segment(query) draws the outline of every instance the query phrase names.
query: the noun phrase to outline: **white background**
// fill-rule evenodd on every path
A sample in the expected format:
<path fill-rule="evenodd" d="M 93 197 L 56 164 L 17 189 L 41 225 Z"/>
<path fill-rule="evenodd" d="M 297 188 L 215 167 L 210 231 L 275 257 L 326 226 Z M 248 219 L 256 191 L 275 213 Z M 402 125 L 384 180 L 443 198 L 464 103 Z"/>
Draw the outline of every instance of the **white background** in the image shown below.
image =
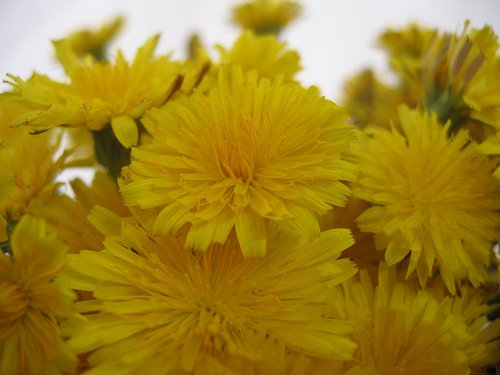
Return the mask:
<path fill-rule="evenodd" d="M 174 52 L 174 56 L 183 57 L 186 38 L 194 31 L 199 32 L 206 46 L 213 46 L 216 42 L 229 47 L 238 34 L 238 28 L 229 23 L 231 6 L 241 1 L 233 0 L 0 0 L 0 76 L 4 79 L 7 72 L 27 78 L 34 69 L 51 77 L 62 78 L 61 70 L 54 60 L 50 40 L 63 37 L 67 33 L 83 26 L 97 26 L 118 14 L 126 16 L 126 24 L 122 33 L 112 45 L 112 50 L 121 47 L 130 58 L 136 49 L 152 34 L 162 32 L 162 37 L 157 53 Z M 343 81 L 350 75 L 367 66 L 371 66 L 383 73 L 385 68 L 385 57 L 376 44 L 376 37 L 386 27 L 400 27 L 411 21 L 417 21 L 424 25 L 441 27 L 444 31 L 459 31 L 467 17 L 475 27 L 482 27 L 486 22 L 500 32 L 500 0 L 303 0 L 303 16 L 288 28 L 281 37 L 293 48 L 301 52 L 303 69 L 298 78 L 306 85 L 315 84 L 321 88 L 324 95 L 335 101 L 339 100 Z M 0 90 L 5 90 L 9 87 L 3 83 Z"/>

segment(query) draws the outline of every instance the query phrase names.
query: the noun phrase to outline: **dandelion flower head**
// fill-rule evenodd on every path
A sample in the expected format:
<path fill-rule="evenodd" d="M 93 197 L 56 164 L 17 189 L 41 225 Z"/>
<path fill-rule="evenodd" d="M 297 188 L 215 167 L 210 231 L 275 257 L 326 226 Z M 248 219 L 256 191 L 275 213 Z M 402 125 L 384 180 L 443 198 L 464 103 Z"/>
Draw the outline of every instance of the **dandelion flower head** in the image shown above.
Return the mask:
<path fill-rule="evenodd" d="M 11 238 L 7 255 L 0 251 L 0 374 L 52 374 L 73 373 L 76 363 L 76 357 L 61 337 L 58 324 L 59 320 L 70 315 L 73 293 L 54 279 L 64 268 L 66 247 L 52 234 L 48 234 L 43 220 L 26 215 L 17 223 Z"/>
<path fill-rule="evenodd" d="M 422 70 L 422 60 L 433 40 L 437 35 L 437 29 L 424 27 L 417 24 L 413 23 L 401 29 L 386 29 L 378 39 L 379 44 L 386 50 L 389 56 L 389 62 L 392 69 L 399 74 L 402 79 L 402 84 L 407 84 L 413 80 L 417 80 L 421 78 Z"/>
<path fill-rule="evenodd" d="M 296 351 L 320 358 L 349 359 L 354 349 L 346 335 L 352 328 L 341 320 L 323 319 L 321 315 L 325 305 L 322 299 L 325 289 L 334 286 L 355 274 L 355 265 L 347 259 L 337 259 L 341 251 L 353 243 L 349 230 L 342 229 L 327 231 L 309 244 L 300 236 L 276 232 L 270 233 L 269 248 L 265 257 L 244 258 L 235 241 L 213 245 L 203 253 L 190 251 L 178 238 L 153 236 L 134 221 L 116 217 L 113 223 L 109 212 L 100 219 L 103 209 L 93 212 L 94 222 L 108 234 L 102 252 L 85 251 L 69 256 L 70 269 L 64 276 L 64 281 L 75 290 L 91 291 L 96 299 L 77 303 L 76 307 L 85 319 L 69 320 L 63 330 L 71 336 L 69 343 L 77 353 L 88 353 L 88 365 L 97 373 L 107 371 L 133 374 L 142 371 L 156 374 L 205 373 L 227 373 L 258 374 L 261 367 L 284 362 L 284 350 Z"/>
<path fill-rule="evenodd" d="M 366 271 L 360 271 L 359 277 L 347 280 L 332 293 L 329 316 L 349 320 L 355 327 L 352 336 L 358 347 L 352 360 L 344 361 L 343 368 L 338 373 L 375 375 L 380 374 L 388 375 L 403 374 L 413 375 L 428 374 L 432 375 L 451 374 L 481 373 L 483 366 L 496 362 L 500 344 L 497 338 L 500 332 L 500 320 L 487 325 L 486 313 L 488 308 L 484 302 L 484 297 L 478 289 L 467 287 L 462 290 L 462 296 L 450 297 L 442 286 L 436 285 L 432 288 L 421 290 L 414 284 L 400 281 L 394 267 L 388 269 L 383 262 L 379 267 L 378 280 L 375 286 Z"/>
<path fill-rule="evenodd" d="M 366 69 L 347 80 L 344 86 L 344 96 L 342 102 L 347 108 L 351 116 L 351 122 L 357 127 L 362 128 L 369 126 L 376 126 L 384 128 L 388 128 L 389 121 L 397 119 L 397 109 L 398 105 L 409 100 L 404 90 L 396 89 L 386 85 L 378 80 L 371 69 Z"/>
<path fill-rule="evenodd" d="M 346 124 L 346 111 L 320 96 L 315 88 L 305 89 L 296 84 L 283 84 L 278 80 L 259 79 L 255 71 L 244 73 L 237 66 L 220 70 L 219 85 L 206 96 L 198 94 L 173 102 L 161 109 L 150 111 L 143 121 L 149 133 L 153 135 L 152 143 L 133 149 L 131 165 L 125 169 L 121 190 L 126 205 L 161 209 L 155 221 L 154 232 L 162 234 L 175 233 L 188 226 L 187 247 L 203 251 L 212 243 L 224 243 L 234 227 L 241 249 L 246 256 L 265 254 L 267 227 L 270 221 L 279 221 L 302 232 L 309 240 L 319 233 L 318 214 L 328 211 L 333 205 L 343 206 L 351 189 L 339 181 L 356 179 L 357 167 L 342 159 L 354 136 L 353 129 Z"/>
<path fill-rule="evenodd" d="M 498 227 L 500 202 L 499 197 L 500 184 L 491 176 L 496 164 L 479 153 L 465 131 L 461 131 L 450 139 L 447 134 L 449 124 L 443 127 L 437 120 L 436 115 L 412 111 L 405 107 L 400 107 L 399 117 L 403 131 L 374 130 L 353 148 L 361 171 L 359 185 L 354 191 L 354 195 L 371 203 L 372 207 L 363 212 L 356 221 L 361 230 L 379 234 L 380 243 L 386 242 L 385 259 L 389 266 L 399 263 L 410 253 L 408 275 L 416 270 L 422 286 L 435 269 L 436 264 L 444 281 L 451 293 L 455 294 L 457 282 L 467 279 L 476 286 L 484 280 L 485 269 L 489 262 L 492 245 L 499 237 Z"/>
<path fill-rule="evenodd" d="M 224 65 L 231 64 L 239 65 L 244 71 L 257 70 L 262 77 L 271 79 L 279 75 L 283 75 L 283 81 L 288 82 L 292 81 L 295 74 L 301 69 L 300 62 L 300 56 L 296 51 L 290 50 L 284 42 L 280 42 L 274 35 L 256 35 L 249 31 L 244 31 L 234 43 L 231 49 L 227 50 L 220 46 L 218 48 L 221 54 L 221 58 L 220 63 Z"/>
<path fill-rule="evenodd" d="M 41 204 L 53 195 L 58 186 L 54 181 L 59 172 L 66 167 L 67 154 L 61 151 L 60 143 L 61 139 L 60 134 L 30 134 L 26 128 L 18 128 L 14 129 L 9 126 L 12 119 L 27 109 L 15 103 L 0 103 L 0 215 L 9 222 L 16 222 L 36 204 Z"/>
<path fill-rule="evenodd" d="M 72 32 L 66 39 L 70 41 L 71 48 L 77 56 L 84 57 L 87 55 L 92 55 L 98 58 L 103 59 L 105 56 L 105 50 L 107 45 L 119 32 L 122 28 L 124 23 L 124 18 L 119 16 L 114 19 L 101 26 L 100 28 L 95 30 L 89 29 L 83 29 Z"/>
<path fill-rule="evenodd" d="M 499 129 L 499 115 L 500 99 L 498 81 L 500 74 L 500 58 L 498 52 L 499 45 L 497 36 L 491 27 L 487 25 L 479 29 L 469 27 L 470 23 L 466 21 L 462 32 L 444 33 L 436 29 L 413 24 L 401 29 L 389 29 L 380 36 L 379 42 L 388 54 L 391 67 L 397 74 L 399 79 L 394 91 L 400 94 L 402 101 L 413 108 L 425 108 L 430 112 L 435 112 L 439 121 L 443 123 L 451 121 L 449 133 L 453 134 L 461 128 L 466 128 L 473 139 L 480 142 Z M 364 106 L 360 105 L 355 109 L 362 110 Z M 370 92 L 365 92 L 369 99 Z"/>
<path fill-rule="evenodd" d="M 63 125 L 87 128 L 93 131 L 98 131 L 110 124 L 115 136 L 124 147 L 128 148 L 138 143 L 139 131 L 135 121 L 149 108 L 163 105 L 180 85 L 181 63 L 170 60 L 167 56 L 156 57 L 152 56 L 160 36 L 152 37 L 138 50 L 132 63 L 127 62 L 122 52 L 118 51 L 115 63 L 97 61 L 89 55 L 82 63 L 78 60 L 68 40 L 54 42 L 56 52 L 71 82 L 67 83 L 56 82 L 43 75 L 35 74 L 26 82 L 10 74 L 11 81 L 14 91 L 7 96 L 11 100 L 18 100 L 30 109 L 13 120 L 13 126 L 29 125 L 41 130 Z"/>
<path fill-rule="evenodd" d="M 298 2 L 287 0 L 253 0 L 237 6 L 233 9 L 233 22 L 239 25 L 245 29 L 251 30 L 258 34 L 268 34 L 272 33 L 277 34 L 288 24 L 293 20 L 299 16 L 301 7 Z"/>

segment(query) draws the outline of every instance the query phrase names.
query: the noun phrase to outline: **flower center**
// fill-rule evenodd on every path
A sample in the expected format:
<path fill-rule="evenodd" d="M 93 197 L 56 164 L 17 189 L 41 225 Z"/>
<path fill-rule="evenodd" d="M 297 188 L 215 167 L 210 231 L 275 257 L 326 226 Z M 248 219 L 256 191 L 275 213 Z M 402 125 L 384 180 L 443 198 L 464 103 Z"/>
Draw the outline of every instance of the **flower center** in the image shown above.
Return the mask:
<path fill-rule="evenodd" d="M 255 171 L 261 152 L 261 147 L 258 132 L 251 120 L 241 115 L 240 121 L 233 121 L 237 124 L 229 123 L 222 124 L 222 129 L 213 128 L 211 134 L 213 142 L 215 161 L 220 172 L 223 176 L 240 180 L 244 182 L 251 180 Z"/>

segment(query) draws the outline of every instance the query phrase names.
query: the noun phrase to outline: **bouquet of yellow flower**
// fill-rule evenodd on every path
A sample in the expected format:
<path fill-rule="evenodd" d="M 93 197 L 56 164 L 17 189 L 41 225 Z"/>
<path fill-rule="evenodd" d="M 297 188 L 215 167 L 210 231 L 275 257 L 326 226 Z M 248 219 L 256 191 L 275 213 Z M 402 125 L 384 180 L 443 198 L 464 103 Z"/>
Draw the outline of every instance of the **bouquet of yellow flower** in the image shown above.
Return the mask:
<path fill-rule="evenodd" d="M 290 0 L 255 0 L 233 9 L 233 19 L 245 29 L 231 47 L 218 46 L 219 55 L 213 58 L 197 37 L 191 38 L 188 57 L 180 61 L 154 52 L 160 36 L 148 38 L 129 62 L 121 51 L 108 60 L 106 46 L 123 24 L 121 17 L 97 30 L 82 30 L 52 44 L 68 79 L 62 83 L 37 72 L 26 80 L 8 73 L 9 89 L 0 95 L 0 375 L 35 374 L 385 374 L 494 374 L 499 362 L 500 344 L 498 242 L 500 238 L 500 58 L 497 34 L 488 26 L 476 29 L 466 21 L 461 32 L 447 33 L 413 24 L 403 29 L 389 29 L 378 38 L 398 79 L 389 85 L 368 69 L 347 80 L 341 106 L 324 97 L 316 87 L 303 87 L 294 76 L 301 68 L 299 54 L 278 38 L 280 30 L 300 13 L 300 5 Z M 81 166 L 96 171 L 90 186 L 78 178 L 69 182 L 70 189 L 56 179 L 61 171 Z"/>

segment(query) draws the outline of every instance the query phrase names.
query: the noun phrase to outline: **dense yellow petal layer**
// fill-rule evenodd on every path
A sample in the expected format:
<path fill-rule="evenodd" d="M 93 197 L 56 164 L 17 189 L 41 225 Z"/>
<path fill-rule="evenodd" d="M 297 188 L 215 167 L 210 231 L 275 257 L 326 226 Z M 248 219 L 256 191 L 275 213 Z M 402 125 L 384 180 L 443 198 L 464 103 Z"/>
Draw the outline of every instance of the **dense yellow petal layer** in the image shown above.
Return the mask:
<path fill-rule="evenodd" d="M 280 79 L 272 80 L 260 78 L 256 70 L 245 74 L 240 68 L 234 66 L 221 69 L 218 86 L 207 95 L 197 94 L 170 103 L 161 109 L 149 111 L 142 121 L 153 138 L 149 144 L 132 149 L 132 162 L 126 170 L 120 186 L 126 205 L 161 209 L 154 226 L 156 233 L 175 233 L 187 226 L 189 245 L 198 250 L 206 250 L 211 243 L 224 243 L 233 227 L 245 256 L 264 254 L 267 227 L 270 222 L 280 222 L 286 227 L 298 229 L 310 240 L 319 234 L 317 214 L 327 212 L 331 207 L 344 205 L 351 190 L 340 181 L 356 179 L 357 167 L 344 159 L 355 131 L 346 123 L 347 115 L 344 109 L 321 97 L 315 88 L 305 89 L 296 84 L 283 84 Z"/>
<path fill-rule="evenodd" d="M 371 130 L 353 149 L 362 172 L 355 196 L 373 204 L 356 219 L 360 229 L 386 238 L 385 260 L 391 265 L 401 262 L 409 254 L 408 275 L 416 271 L 422 285 L 437 267 L 450 292 L 456 293 L 455 284 L 466 278 L 476 286 L 484 281 L 493 243 L 500 238 L 498 227 L 500 202 L 500 184 L 491 176 L 496 163 L 479 153 L 476 144 L 471 142 L 466 132 L 460 132 L 450 139 L 447 134 L 448 128 L 438 123 L 435 116 L 401 107 L 399 113 L 402 131 Z"/>
<path fill-rule="evenodd" d="M 107 236 L 102 252 L 85 251 L 69 256 L 70 270 L 62 277 L 66 284 L 76 289 L 92 292 L 95 299 L 77 303 L 76 308 L 85 318 L 77 317 L 65 323 L 64 330 L 71 337 L 69 343 L 79 353 L 89 353 L 88 360 L 92 374 L 119 368 L 124 375 L 144 371 L 159 374 L 206 373 L 216 368 L 222 373 L 258 374 L 260 369 L 273 367 L 276 374 L 285 373 L 285 351 L 304 353 L 314 358 L 345 359 L 350 357 L 355 348 L 347 335 L 353 328 L 342 320 L 322 318 L 325 291 L 352 277 L 356 272 L 355 264 L 345 259 L 337 260 L 341 252 L 354 243 L 349 231 L 341 229 L 327 231 L 311 242 L 305 241 L 302 236 L 287 234 L 272 229 L 267 233 L 265 257 L 245 259 L 234 238 L 221 245 L 212 245 L 203 253 L 195 253 L 184 247 L 182 238 L 151 235 L 134 220 L 126 219 L 121 222 L 121 233 Z M 93 222 L 107 231 L 110 215 L 103 209 L 93 211 Z"/>

